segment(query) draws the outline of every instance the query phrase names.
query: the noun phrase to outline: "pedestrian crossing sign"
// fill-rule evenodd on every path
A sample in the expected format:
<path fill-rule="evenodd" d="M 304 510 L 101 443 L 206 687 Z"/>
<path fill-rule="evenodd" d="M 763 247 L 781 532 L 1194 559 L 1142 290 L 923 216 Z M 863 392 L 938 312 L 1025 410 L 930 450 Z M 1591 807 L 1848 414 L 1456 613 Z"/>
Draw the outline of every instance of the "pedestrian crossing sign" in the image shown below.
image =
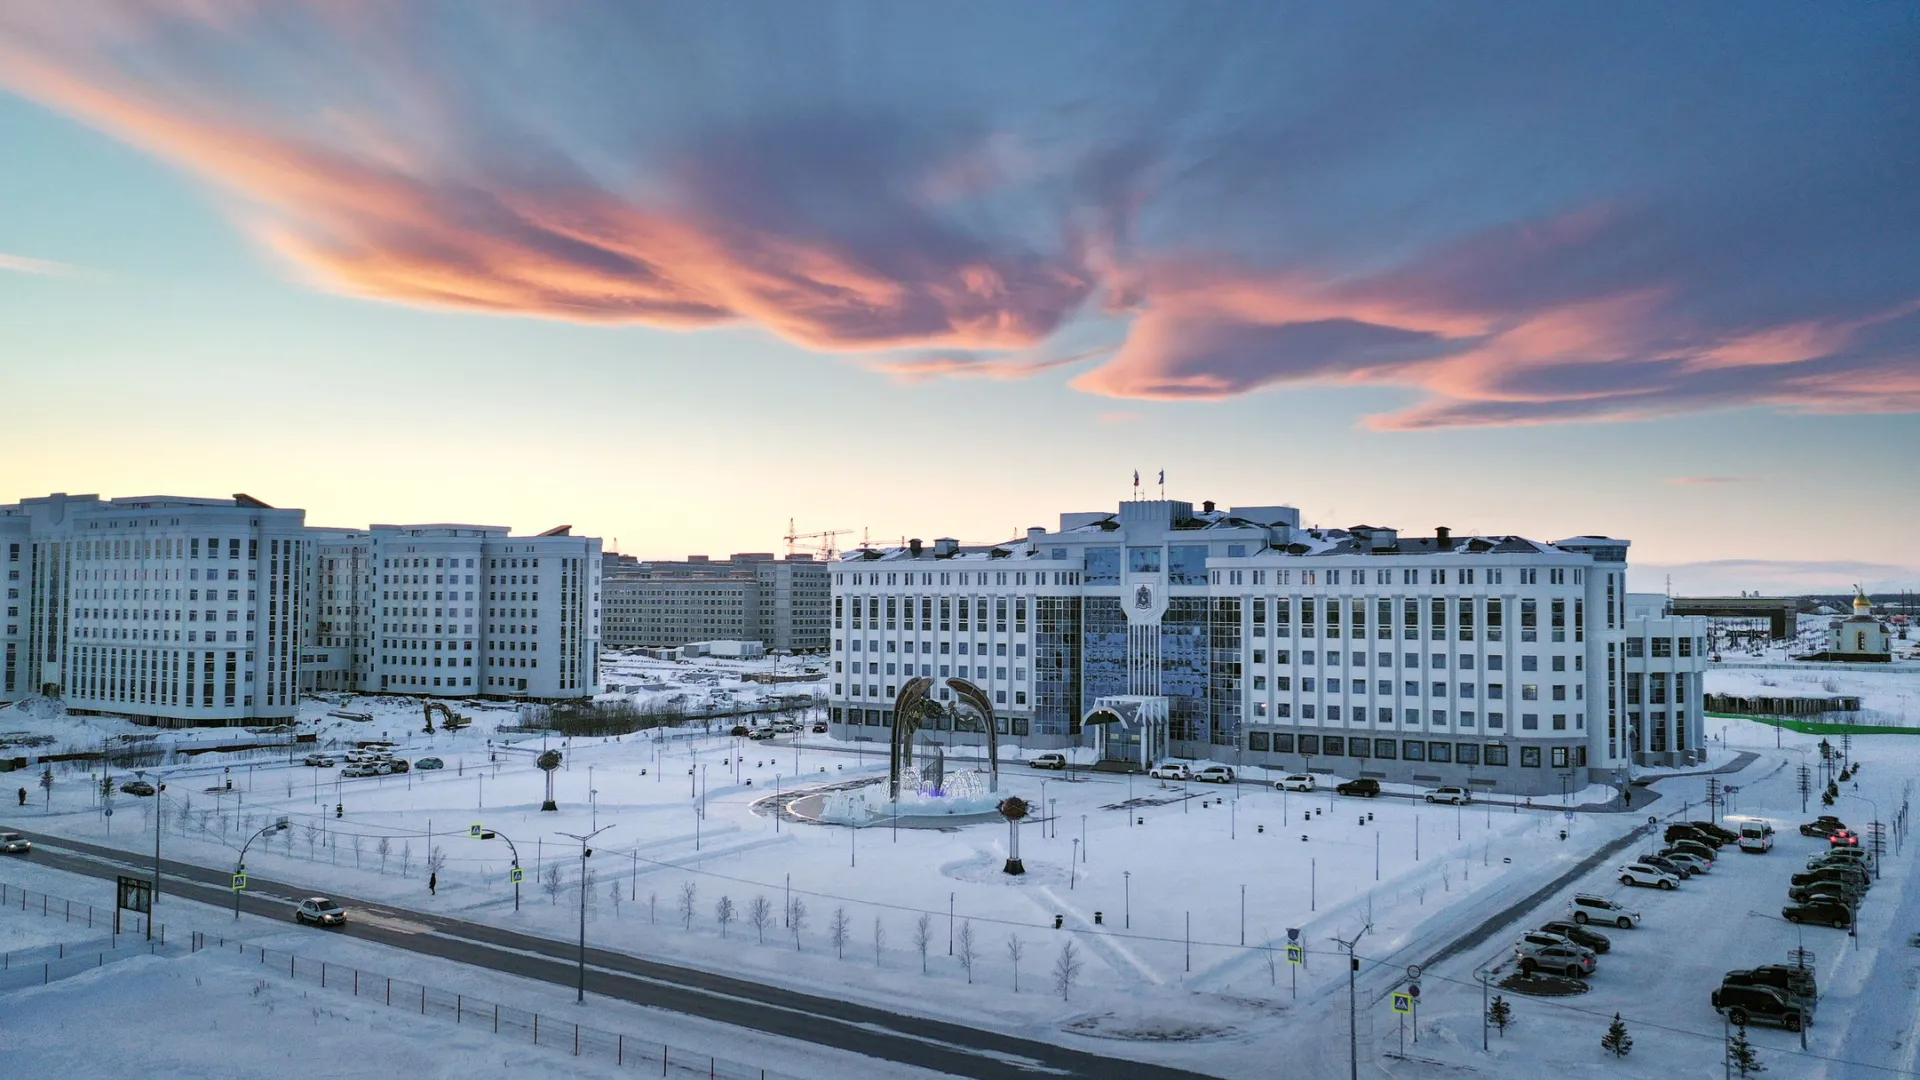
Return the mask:
<path fill-rule="evenodd" d="M 247 886 L 247 879 L 245 873 L 241 873 L 232 875 L 231 884 L 231 888 L 236 891 L 245 890 Z"/>
<path fill-rule="evenodd" d="M 1303 947 L 1299 945 L 1287 945 L 1286 950 L 1287 957 L 1288 962 L 1296 965 L 1303 964 Z"/>
<path fill-rule="evenodd" d="M 510 872 L 510 882 L 517 885 L 523 882 L 524 875 L 524 869 L 517 867 L 513 867 Z"/>
<path fill-rule="evenodd" d="M 1405 992 L 1394 992 L 1391 996 L 1393 1012 L 1400 1014 L 1406 1014 L 1412 1012 L 1413 996 Z"/>
<path fill-rule="evenodd" d="M 481 838 L 482 826 L 479 824 L 471 824 L 469 834 L 471 838 Z"/>

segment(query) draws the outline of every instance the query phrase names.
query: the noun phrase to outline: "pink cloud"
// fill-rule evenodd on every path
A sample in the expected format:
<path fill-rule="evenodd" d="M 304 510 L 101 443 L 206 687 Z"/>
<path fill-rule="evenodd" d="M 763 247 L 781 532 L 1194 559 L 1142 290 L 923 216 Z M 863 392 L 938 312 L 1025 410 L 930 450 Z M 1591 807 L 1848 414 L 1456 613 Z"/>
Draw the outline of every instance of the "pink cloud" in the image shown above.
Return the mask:
<path fill-rule="evenodd" d="M 46 276 L 62 277 L 73 276 L 78 272 L 76 268 L 66 263 L 0 252 L 0 271 Z"/>
<path fill-rule="evenodd" d="M 1759 478 L 1750 476 L 1703 476 L 1701 477 L 1674 477 L 1666 479 L 1665 483 L 1672 485 L 1685 486 L 1706 486 L 1735 484 L 1753 482 Z"/>

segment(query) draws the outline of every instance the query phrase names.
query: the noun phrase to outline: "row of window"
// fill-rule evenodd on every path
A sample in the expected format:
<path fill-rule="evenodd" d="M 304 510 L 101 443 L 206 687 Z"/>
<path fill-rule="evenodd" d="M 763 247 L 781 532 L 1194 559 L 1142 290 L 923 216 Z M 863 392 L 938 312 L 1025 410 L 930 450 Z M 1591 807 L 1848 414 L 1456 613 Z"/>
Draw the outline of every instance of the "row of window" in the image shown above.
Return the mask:
<path fill-rule="evenodd" d="M 1248 737 L 1249 753 L 1299 754 L 1309 759 L 1316 756 L 1361 759 L 1398 760 L 1478 766 L 1509 767 L 1511 748 L 1502 743 L 1382 738 L 1284 733 L 1251 732 Z M 1586 765 L 1586 749 L 1583 745 L 1546 747 L 1520 746 L 1520 768 L 1542 768 L 1544 749 L 1549 768 L 1561 769 Z"/>

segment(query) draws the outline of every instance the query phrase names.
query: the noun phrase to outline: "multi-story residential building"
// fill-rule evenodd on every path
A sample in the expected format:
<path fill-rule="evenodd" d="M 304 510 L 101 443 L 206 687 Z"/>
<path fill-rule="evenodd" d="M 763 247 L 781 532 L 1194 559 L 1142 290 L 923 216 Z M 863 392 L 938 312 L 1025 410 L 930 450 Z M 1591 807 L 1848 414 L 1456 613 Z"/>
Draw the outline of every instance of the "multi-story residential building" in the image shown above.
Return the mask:
<path fill-rule="evenodd" d="M 1709 620 L 1701 616 L 1674 616 L 1670 599 L 1664 594 L 1629 594 L 1624 655 L 1625 682 L 1622 690 L 1629 751 L 1635 764 L 1659 766 L 1685 764 L 1704 746 L 1704 677 L 1708 661 L 1707 637 Z"/>
<path fill-rule="evenodd" d="M 600 541 L 556 531 L 518 538 L 501 526 L 379 524 L 365 531 L 306 528 L 303 511 L 274 508 L 243 495 L 230 500 L 169 497 L 115 499 L 61 494 L 0 507 L 0 536 L 9 572 L 0 701 L 41 694 L 62 698 L 71 711 L 112 713 L 167 726 L 246 723 L 294 716 L 302 689 L 547 699 L 587 696 L 598 690 Z"/>
<path fill-rule="evenodd" d="M 704 640 L 759 640 L 771 649 L 800 652 L 823 651 L 827 645 L 828 565 L 803 554 L 780 559 L 765 553 L 743 553 L 719 561 L 696 555 L 684 561 L 640 561 L 630 556 L 608 555 L 605 560 L 606 643 L 611 645 L 671 647 Z"/>
<path fill-rule="evenodd" d="M 829 706 L 837 734 L 884 739 L 894 695 L 907 677 L 967 678 L 989 692 L 1005 736 L 1031 748 L 1097 744 L 1105 759 L 1138 767 L 1168 754 L 1280 769 L 1312 769 L 1412 783 L 1464 783 L 1533 795 L 1605 778 L 1627 762 L 1625 541 L 1589 536 L 1547 543 L 1506 536 L 1404 538 L 1385 528 L 1302 529 L 1295 509 L 1282 506 L 1216 508 L 1163 500 L 1123 502 L 1117 512 L 1063 514 L 1059 528 L 993 547 L 967 548 L 947 539 L 847 553 L 833 569 L 833 676 Z M 1666 736 L 1679 750 L 1700 745 L 1697 724 Z M 966 742 L 980 737 L 955 730 L 942 737 Z M 934 731 L 955 726 L 950 718 L 933 718 Z"/>

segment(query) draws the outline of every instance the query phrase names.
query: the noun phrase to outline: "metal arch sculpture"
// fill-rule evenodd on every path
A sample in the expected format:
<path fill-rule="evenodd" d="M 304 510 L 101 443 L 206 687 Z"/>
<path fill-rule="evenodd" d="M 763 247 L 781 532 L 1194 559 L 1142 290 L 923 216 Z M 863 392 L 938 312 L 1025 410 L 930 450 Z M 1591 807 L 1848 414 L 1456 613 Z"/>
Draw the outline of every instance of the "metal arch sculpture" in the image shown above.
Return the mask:
<path fill-rule="evenodd" d="M 998 786 L 997 725 L 995 715 L 987 693 L 981 688 L 967 680 L 959 678 L 949 678 L 946 683 L 953 689 L 961 704 L 969 705 L 980 715 L 986 735 L 988 749 L 990 792 L 997 794 Z"/>
<path fill-rule="evenodd" d="M 906 681 L 897 694 L 894 706 L 894 721 L 890 742 L 890 753 L 889 800 L 898 802 L 902 770 L 912 765 L 912 739 L 920 727 L 920 712 L 934 683 L 931 677 L 914 677 Z"/>

